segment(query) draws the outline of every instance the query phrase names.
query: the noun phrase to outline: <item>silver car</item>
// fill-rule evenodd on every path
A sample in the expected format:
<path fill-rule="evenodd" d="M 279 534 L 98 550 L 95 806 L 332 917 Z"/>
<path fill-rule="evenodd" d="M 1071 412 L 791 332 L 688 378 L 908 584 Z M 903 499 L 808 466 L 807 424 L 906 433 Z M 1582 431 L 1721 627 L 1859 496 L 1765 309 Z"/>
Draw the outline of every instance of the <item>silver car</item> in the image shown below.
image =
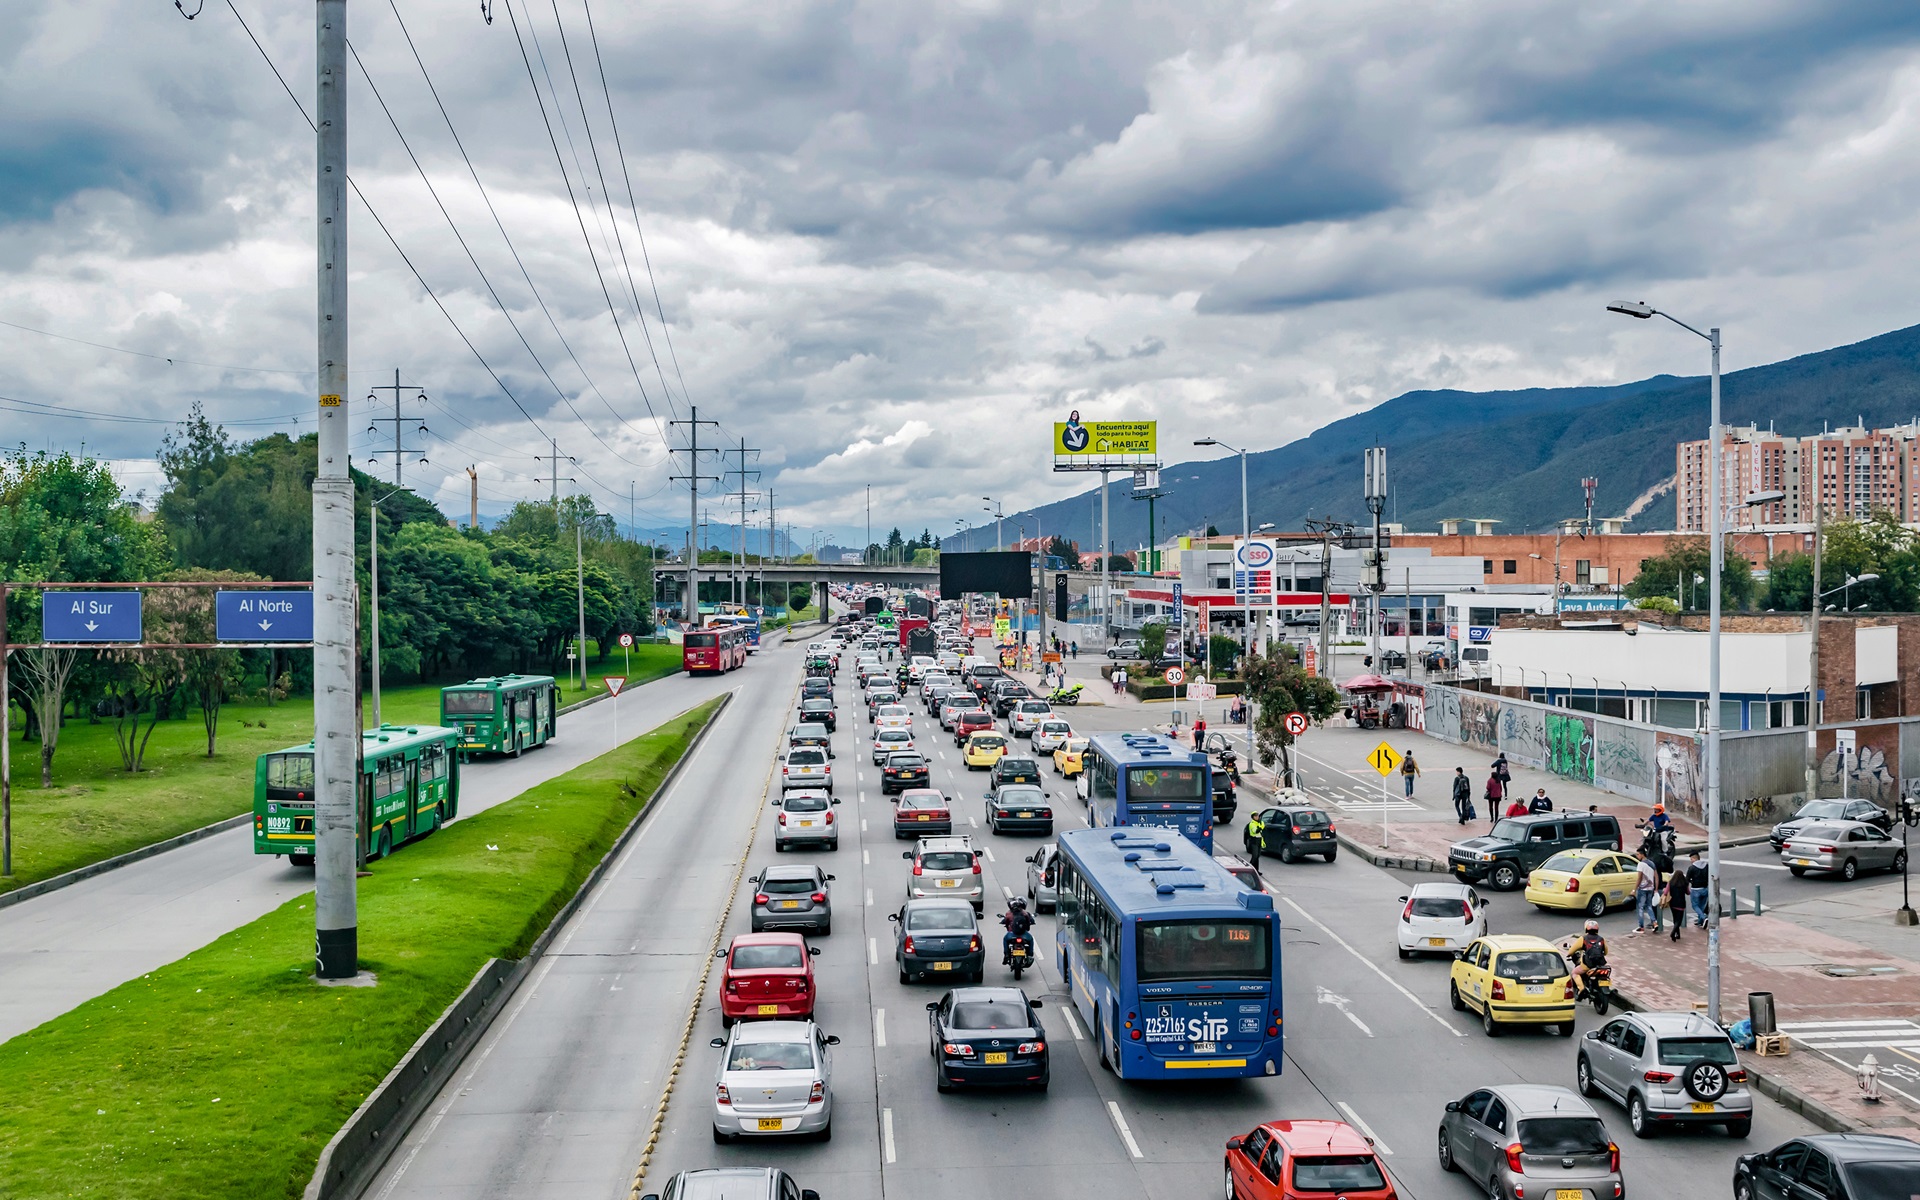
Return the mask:
<path fill-rule="evenodd" d="M 784 792 L 772 803 L 778 814 L 775 830 L 775 851 L 783 852 L 798 844 L 816 844 L 831 850 L 838 850 L 839 830 L 832 808 L 841 802 L 820 789 L 804 789 Z"/>
<path fill-rule="evenodd" d="M 1584 1035 L 1576 1065 L 1576 1082 L 1583 1095 L 1604 1094 L 1625 1106 L 1630 1126 L 1637 1137 L 1651 1137 L 1659 1125 L 1724 1123 L 1730 1136 L 1743 1139 L 1750 1133 L 1753 1108 L 1752 1093 L 1727 1032 L 1697 1013 L 1630 1013 Z"/>
<path fill-rule="evenodd" d="M 1059 850 L 1056 843 L 1049 842 L 1038 848 L 1035 853 L 1026 857 L 1026 895 L 1038 913 L 1056 911 Z"/>
<path fill-rule="evenodd" d="M 1864 871 L 1887 869 L 1895 873 L 1903 871 L 1906 864 L 1906 852 L 1903 845 L 1877 826 L 1863 821 L 1829 821 L 1802 827 L 1788 838 L 1781 853 L 1782 860 L 1795 877 L 1810 873 L 1833 873 L 1850 882 Z"/>
<path fill-rule="evenodd" d="M 826 1035 L 811 1021 L 758 1021 L 735 1023 L 727 1036 L 715 1038 L 709 1044 L 722 1050 L 716 1076 L 712 1137 L 716 1143 L 728 1143 L 744 1136 L 815 1136 L 824 1141 L 832 1136 L 831 1047 L 839 1044 L 839 1038 Z"/>
<path fill-rule="evenodd" d="M 821 789 L 830 794 L 833 790 L 832 771 L 826 750 L 812 746 L 796 746 L 788 751 L 782 767 L 781 782 L 782 789 Z"/>
<path fill-rule="evenodd" d="M 1463 1172 L 1492 1200 L 1519 1196 L 1552 1198 L 1570 1196 L 1608 1200 L 1623 1193 L 1617 1150 L 1593 1106 L 1563 1088 L 1529 1083 L 1482 1088 L 1446 1105 L 1436 1141 L 1442 1169 Z"/>
<path fill-rule="evenodd" d="M 982 911 L 984 902 L 983 877 L 979 857 L 966 836 L 920 838 L 914 849 L 901 854 L 912 864 L 906 892 L 908 899 L 939 898 L 963 899 L 969 901 L 977 912 Z"/>
<path fill-rule="evenodd" d="M 1030 736 L 1047 720 L 1054 716 L 1053 709 L 1046 700 L 1024 699 L 1016 702 L 1009 712 L 1009 727 L 1016 737 Z"/>
<path fill-rule="evenodd" d="M 1031 735 L 1031 745 L 1035 755 L 1050 755 L 1074 734 L 1069 722 L 1056 716 L 1051 716 L 1041 722 Z"/>
<path fill-rule="evenodd" d="M 915 749 L 912 733 L 908 729 L 883 727 L 877 731 L 872 750 L 873 765 L 883 765 L 890 754 L 909 752 Z"/>

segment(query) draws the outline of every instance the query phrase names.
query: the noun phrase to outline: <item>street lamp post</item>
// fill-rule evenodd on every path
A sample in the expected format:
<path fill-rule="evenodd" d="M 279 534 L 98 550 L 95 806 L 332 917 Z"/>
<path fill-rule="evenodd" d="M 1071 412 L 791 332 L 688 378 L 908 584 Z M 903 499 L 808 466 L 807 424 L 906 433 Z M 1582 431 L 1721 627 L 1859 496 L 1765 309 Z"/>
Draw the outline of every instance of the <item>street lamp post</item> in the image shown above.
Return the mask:
<path fill-rule="evenodd" d="M 988 506 L 984 511 L 992 515 L 996 522 L 996 534 L 995 551 L 999 551 L 1003 545 L 1002 534 L 1002 526 L 1003 514 L 1000 503 L 991 497 L 983 497 Z"/>
<path fill-rule="evenodd" d="M 1215 438 L 1210 437 L 1194 440 L 1196 446 L 1218 446 L 1237 454 L 1240 460 L 1242 515 L 1242 547 L 1250 545 L 1251 529 L 1249 511 L 1247 462 L 1248 451 L 1234 447 Z M 1243 623 L 1243 658 L 1251 653 L 1251 614 L 1250 587 L 1242 585 L 1252 582 L 1242 564 L 1236 563 L 1234 573 L 1236 598 L 1239 602 Z"/>

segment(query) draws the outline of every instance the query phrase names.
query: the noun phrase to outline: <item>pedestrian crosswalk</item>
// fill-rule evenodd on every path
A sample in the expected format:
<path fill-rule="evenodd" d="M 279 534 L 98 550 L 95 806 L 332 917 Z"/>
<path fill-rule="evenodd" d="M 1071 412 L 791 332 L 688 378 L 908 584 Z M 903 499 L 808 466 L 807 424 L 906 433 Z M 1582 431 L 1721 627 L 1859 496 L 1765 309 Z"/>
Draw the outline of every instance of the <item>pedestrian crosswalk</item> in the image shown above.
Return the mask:
<path fill-rule="evenodd" d="M 1788 1035 L 1794 1044 L 1810 1050 L 1879 1049 L 1920 1050 L 1920 1023 L 1905 1019 L 1887 1018 L 1779 1023 L 1780 1032 Z"/>
<path fill-rule="evenodd" d="M 1319 793 L 1344 811 L 1355 813 L 1366 813 L 1419 812 L 1426 811 L 1423 806 L 1396 795 L 1390 795 L 1384 802 L 1377 793 L 1368 793 L 1361 789 L 1336 787 L 1316 789 Z"/>

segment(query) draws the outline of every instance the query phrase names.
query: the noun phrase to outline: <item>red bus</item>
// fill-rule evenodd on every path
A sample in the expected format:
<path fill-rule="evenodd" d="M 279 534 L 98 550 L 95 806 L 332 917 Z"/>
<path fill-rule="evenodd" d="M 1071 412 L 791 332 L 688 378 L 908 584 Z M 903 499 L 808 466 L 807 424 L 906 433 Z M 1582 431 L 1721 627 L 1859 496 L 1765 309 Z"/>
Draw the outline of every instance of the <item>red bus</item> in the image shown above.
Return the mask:
<path fill-rule="evenodd" d="M 683 638 L 683 667 L 688 674 L 703 673 L 721 674 L 746 665 L 749 648 L 749 632 L 741 627 L 715 627 L 706 629 L 688 631 Z"/>

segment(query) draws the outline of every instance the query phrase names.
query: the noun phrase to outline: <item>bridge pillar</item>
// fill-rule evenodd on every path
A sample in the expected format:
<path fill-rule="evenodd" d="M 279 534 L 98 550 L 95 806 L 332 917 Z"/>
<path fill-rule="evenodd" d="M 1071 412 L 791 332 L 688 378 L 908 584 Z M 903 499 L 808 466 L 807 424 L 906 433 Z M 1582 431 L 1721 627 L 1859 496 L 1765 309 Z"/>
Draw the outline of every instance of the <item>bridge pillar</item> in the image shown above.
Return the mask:
<path fill-rule="evenodd" d="M 819 593 L 819 609 L 822 622 L 831 625 L 830 605 L 831 597 L 830 582 L 826 580 L 820 580 L 815 585 Z"/>

